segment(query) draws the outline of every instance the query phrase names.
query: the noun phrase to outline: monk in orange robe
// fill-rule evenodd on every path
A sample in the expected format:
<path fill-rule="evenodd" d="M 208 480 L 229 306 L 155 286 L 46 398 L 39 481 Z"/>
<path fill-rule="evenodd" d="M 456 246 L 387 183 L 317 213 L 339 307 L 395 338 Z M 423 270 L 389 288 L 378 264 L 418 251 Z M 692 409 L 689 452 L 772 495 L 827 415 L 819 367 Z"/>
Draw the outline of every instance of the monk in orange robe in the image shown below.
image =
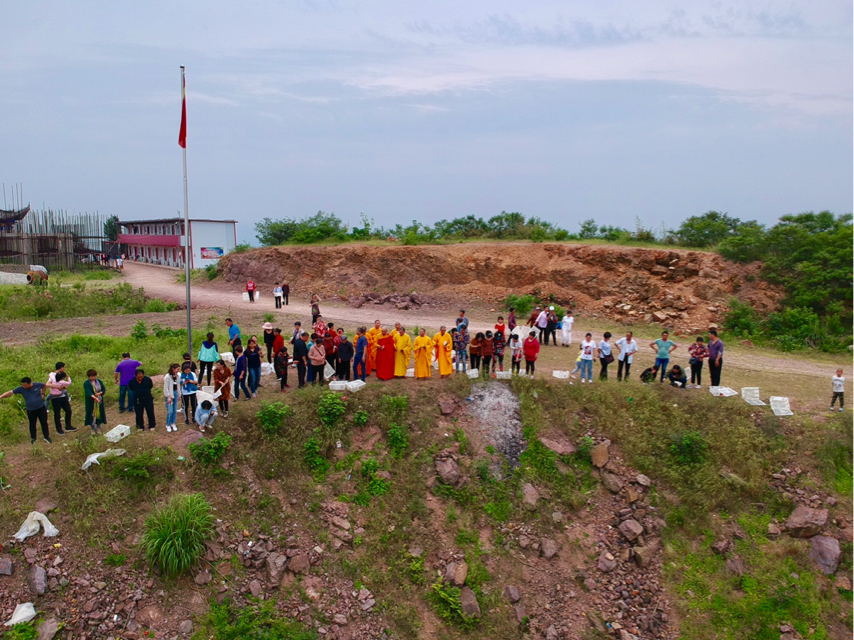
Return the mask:
<path fill-rule="evenodd" d="M 427 336 L 424 328 L 419 329 L 419 335 L 415 340 L 413 344 L 413 349 L 415 364 L 415 376 L 417 380 L 430 379 L 432 371 L 431 365 L 433 346 L 433 340 Z"/>
<path fill-rule="evenodd" d="M 387 329 L 382 329 L 381 336 L 377 342 L 376 369 L 377 378 L 386 381 L 394 378 L 395 362 L 395 345 L 394 338 L 389 334 Z"/>
<path fill-rule="evenodd" d="M 376 320 L 374 327 L 373 327 L 367 331 L 366 336 L 368 343 L 368 347 L 366 357 L 367 374 L 370 375 L 372 371 L 376 369 L 377 343 L 381 336 L 382 332 L 380 320 Z"/>
<path fill-rule="evenodd" d="M 446 332 L 446 327 L 442 326 L 439 333 L 435 334 L 433 338 L 435 353 L 439 366 L 440 377 L 445 377 L 453 374 L 453 362 L 452 358 L 453 350 L 453 341 L 449 333 Z"/>

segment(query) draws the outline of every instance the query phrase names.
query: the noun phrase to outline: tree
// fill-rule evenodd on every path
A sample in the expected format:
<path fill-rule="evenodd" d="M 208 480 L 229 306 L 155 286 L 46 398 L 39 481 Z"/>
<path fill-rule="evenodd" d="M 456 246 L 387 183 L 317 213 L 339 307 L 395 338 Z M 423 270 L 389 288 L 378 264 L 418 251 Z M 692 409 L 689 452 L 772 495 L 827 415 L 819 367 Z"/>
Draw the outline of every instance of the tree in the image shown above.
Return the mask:
<path fill-rule="evenodd" d="M 256 237 L 262 246 L 273 246 L 283 244 L 291 241 L 298 228 L 297 222 L 292 219 L 278 220 L 275 221 L 269 218 L 264 218 L 262 221 L 255 224 Z"/>
<path fill-rule="evenodd" d="M 692 216 L 685 220 L 675 234 L 677 244 L 693 247 L 708 247 L 718 244 L 727 238 L 735 235 L 737 229 L 743 223 L 737 218 L 730 217 L 727 213 L 722 213 L 715 211 L 710 211 L 700 216 Z"/>
<path fill-rule="evenodd" d="M 595 220 L 591 218 L 580 223 L 580 227 L 579 238 L 584 239 L 590 239 L 595 238 L 598 232 L 598 226 L 595 221 Z"/>
<path fill-rule="evenodd" d="M 116 215 L 111 216 L 105 221 L 103 230 L 104 234 L 110 241 L 115 242 L 118 240 L 119 230 L 119 219 Z"/>

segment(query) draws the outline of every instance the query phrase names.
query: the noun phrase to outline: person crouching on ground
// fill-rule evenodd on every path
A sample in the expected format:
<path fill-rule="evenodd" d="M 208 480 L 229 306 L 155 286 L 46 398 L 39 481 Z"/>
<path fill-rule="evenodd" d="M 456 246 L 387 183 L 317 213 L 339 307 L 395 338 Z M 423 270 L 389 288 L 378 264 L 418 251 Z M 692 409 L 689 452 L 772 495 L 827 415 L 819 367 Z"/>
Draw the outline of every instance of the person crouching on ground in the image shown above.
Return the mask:
<path fill-rule="evenodd" d="M 674 365 L 667 374 L 671 386 L 682 388 L 686 388 L 687 382 L 687 376 L 680 365 Z"/>
<path fill-rule="evenodd" d="M 206 428 L 212 426 L 218 414 L 216 409 L 210 401 L 204 400 L 197 408 L 195 414 L 195 421 L 201 432 L 205 432 Z"/>
<path fill-rule="evenodd" d="M 643 371 L 640 376 L 640 380 L 645 384 L 649 384 L 655 382 L 656 377 L 658 373 L 658 365 L 653 366 L 648 368 Z"/>

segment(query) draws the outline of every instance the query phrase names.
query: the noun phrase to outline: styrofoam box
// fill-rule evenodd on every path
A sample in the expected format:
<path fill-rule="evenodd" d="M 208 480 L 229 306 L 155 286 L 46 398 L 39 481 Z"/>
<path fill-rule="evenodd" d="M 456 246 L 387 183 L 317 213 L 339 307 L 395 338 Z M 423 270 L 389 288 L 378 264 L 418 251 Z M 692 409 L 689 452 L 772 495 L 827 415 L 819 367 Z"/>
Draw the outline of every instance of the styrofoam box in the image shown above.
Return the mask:
<path fill-rule="evenodd" d="M 213 395 L 215 390 L 214 386 L 210 386 L 206 385 L 201 387 L 201 391 L 205 393 Z"/>
<path fill-rule="evenodd" d="M 475 379 L 481 376 L 480 375 L 479 369 L 468 369 L 466 372 L 468 377 L 471 379 Z"/>
<path fill-rule="evenodd" d="M 243 300 L 247 302 L 249 301 L 249 296 L 248 292 L 243 292 L 242 295 Z"/>
<path fill-rule="evenodd" d="M 346 391 L 348 383 L 345 381 L 333 381 L 329 383 L 329 389 L 332 391 Z"/>
<path fill-rule="evenodd" d="M 557 370 L 553 371 L 553 378 L 564 379 L 568 379 L 570 374 L 570 372 L 569 371 L 561 370 Z"/>
<path fill-rule="evenodd" d="M 220 357 L 226 364 L 231 365 L 235 365 L 235 360 L 233 354 L 230 352 L 226 352 L 224 353 L 219 353 Z"/>
<path fill-rule="evenodd" d="M 119 441 L 127 437 L 131 432 L 131 427 L 126 425 L 122 425 L 120 424 L 105 434 L 107 440 L 114 443 Z"/>
<path fill-rule="evenodd" d="M 501 379 L 508 380 L 512 378 L 512 371 L 499 371 L 497 372 L 496 373 L 496 379 Z"/>
<path fill-rule="evenodd" d="M 347 390 L 354 393 L 358 391 L 365 386 L 366 383 L 360 380 L 350 382 L 346 383 Z"/>
<path fill-rule="evenodd" d="M 415 376 L 415 369 L 413 368 L 409 368 L 411 369 L 407 369 L 405 376 L 407 378 L 414 378 Z"/>

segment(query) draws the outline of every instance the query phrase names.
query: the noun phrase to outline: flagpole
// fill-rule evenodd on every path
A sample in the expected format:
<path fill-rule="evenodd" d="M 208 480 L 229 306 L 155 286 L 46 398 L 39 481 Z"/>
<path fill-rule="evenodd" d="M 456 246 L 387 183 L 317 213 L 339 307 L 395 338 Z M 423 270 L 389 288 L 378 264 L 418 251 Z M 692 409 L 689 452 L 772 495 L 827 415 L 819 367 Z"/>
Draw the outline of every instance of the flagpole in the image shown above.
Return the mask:
<path fill-rule="evenodd" d="M 184 206 L 185 252 L 186 307 L 187 315 L 188 353 L 193 354 L 191 319 L 190 265 L 191 251 L 190 233 L 188 211 L 187 155 L 186 148 L 186 138 L 184 137 L 182 146 L 183 150 Z M 182 102 L 182 133 L 186 137 L 186 93 L 185 68 L 182 64 L 181 68 Z"/>

